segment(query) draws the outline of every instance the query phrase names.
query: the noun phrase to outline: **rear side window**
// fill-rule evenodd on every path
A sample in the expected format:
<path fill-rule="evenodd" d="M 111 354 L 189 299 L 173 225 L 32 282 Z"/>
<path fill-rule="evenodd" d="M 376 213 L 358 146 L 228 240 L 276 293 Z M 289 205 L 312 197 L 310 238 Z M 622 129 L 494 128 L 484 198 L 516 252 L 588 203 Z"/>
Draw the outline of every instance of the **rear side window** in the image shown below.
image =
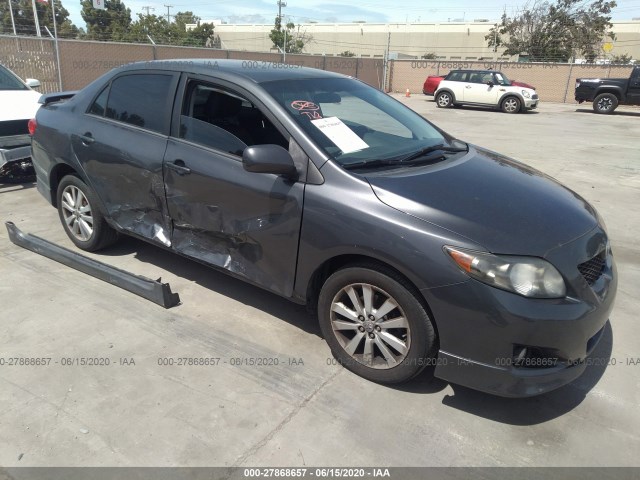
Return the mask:
<path fill-rule="evenodd" d="M 447 76 L 446 80 L 451 81 L 455 81 L 462 82 L 467 81 L 467 72 L 452 72 Z"/>
<path fill-rule="evenodd" d="M 108 97 L 106 112 L 106 117 L 160 133 L 166 133 L 166 126 L 172 103 L 173 96 L 171 90 L 173 79 L 172 75 L 154 74 L 137 74 L 118 77 L 112 82 Z"/>

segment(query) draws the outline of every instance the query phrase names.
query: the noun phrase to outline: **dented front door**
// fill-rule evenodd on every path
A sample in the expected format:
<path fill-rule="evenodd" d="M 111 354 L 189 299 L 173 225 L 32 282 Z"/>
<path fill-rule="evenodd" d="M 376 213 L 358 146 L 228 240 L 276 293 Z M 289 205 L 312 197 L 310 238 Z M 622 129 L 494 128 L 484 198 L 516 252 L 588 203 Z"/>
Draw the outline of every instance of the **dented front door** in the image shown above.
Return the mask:
<path fill-rule="evenodd" d="M 304 186 L 303 182 L 293 182 L 272 174 L 251 173 L 244 170 L 240 158 L 170 137 L 164 163 L 164 175 L 168 210 L 173 222 L 172 246 L 176 251 L 204 262 L 227 270 L 252 282 L 286 296 L 292 295 L 302 212 Z"/>

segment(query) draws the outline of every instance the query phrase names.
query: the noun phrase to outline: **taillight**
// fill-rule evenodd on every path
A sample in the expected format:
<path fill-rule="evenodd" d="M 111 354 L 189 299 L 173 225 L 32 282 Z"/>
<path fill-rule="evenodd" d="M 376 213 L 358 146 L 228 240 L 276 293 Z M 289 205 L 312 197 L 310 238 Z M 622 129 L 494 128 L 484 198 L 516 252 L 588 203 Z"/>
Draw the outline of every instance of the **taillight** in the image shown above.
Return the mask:
<path fill-rule="evenodd" d="M 33 118 L 28 121 L 28 130 L 30 135 L 32 136 L 35 134 L 37 126 L 37 122 L 35 118 Z"/>

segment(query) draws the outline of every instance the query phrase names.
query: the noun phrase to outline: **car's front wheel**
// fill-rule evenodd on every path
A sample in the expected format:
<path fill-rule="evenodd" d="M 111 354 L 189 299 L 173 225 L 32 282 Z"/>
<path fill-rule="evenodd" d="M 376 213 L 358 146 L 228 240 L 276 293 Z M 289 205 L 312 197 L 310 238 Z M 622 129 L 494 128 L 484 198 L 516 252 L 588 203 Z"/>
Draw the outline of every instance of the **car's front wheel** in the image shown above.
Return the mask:
<path fill-rule="evenodd" d="M 447 108 L 452 106 L 453 104 L 453 99 L 452 95 L 448 92 L 445 91 L 438 94 L 436 98 L 436 103 L 439 108 Z"/>
<path fill-rule="evenodd" d="M 501 108 L 504 113 L 514 114 L 519 112 L 521 108 L 521 101 L 517 97 L 511 96 L 504 99 L 501 104 Z"/>
<path fill-rule="evenodd" d="M 597 96 L 594 100 L 593 104 L 593 108 L 596 113 L 610 114 L 617 108 L 618 104 L 618 98 L 614 94 L 610 93 L 604 93 Z"/>
<path fill-rule="evenodd" d="M 97 207 L 97 203 L 94 192 L 78 177 L 74 175 L 68 175 L 63 178 L 58 187 L 57 194 L 57 203 L 60 220 L 68 236 L 75 245 L 84 251 L 95 251 L 106 247 L 117 241 L 118 233 L 110 227 Z"/>
<path fill-rule="evenodd" d="M 428 314 L 411 287 L 404 278 L 390 270 L 375 266 L 351 266 L 337 271 L 328 278 L 322 288 L 318 302 L 318 312 L 321 329 L 334 357 L 342 366 L 367 379 L 381 383 L 400 383 L 410 379 L 422 371 L 426 366 L 431 365 L 436 352 L 436 334 Z"/>

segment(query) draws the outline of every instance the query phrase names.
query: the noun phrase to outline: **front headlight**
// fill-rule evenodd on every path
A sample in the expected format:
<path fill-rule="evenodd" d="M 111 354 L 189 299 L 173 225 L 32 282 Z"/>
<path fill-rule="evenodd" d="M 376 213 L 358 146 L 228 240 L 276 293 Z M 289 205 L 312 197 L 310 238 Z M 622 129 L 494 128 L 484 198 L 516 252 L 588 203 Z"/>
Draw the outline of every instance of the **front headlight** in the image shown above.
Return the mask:
<path fill-rule="evenodd" d="M 545 260 L 534 257 L 512 256 L 499 256 L 484 252 L 478 252 L 446 246 L 444 249 L 460 268 L 473 278 L 491 286 L 516 293 L 526 297 L 541 298 L 560 298 L 566 296 L 566 286 L 562 277 L 555 267 Z"/>
<path fill-rule="evenodd" d="M 522 90 L 522 94 L 525 98 L 529 98 L 531 97 L 530 93 L 526 90 Z"/>

